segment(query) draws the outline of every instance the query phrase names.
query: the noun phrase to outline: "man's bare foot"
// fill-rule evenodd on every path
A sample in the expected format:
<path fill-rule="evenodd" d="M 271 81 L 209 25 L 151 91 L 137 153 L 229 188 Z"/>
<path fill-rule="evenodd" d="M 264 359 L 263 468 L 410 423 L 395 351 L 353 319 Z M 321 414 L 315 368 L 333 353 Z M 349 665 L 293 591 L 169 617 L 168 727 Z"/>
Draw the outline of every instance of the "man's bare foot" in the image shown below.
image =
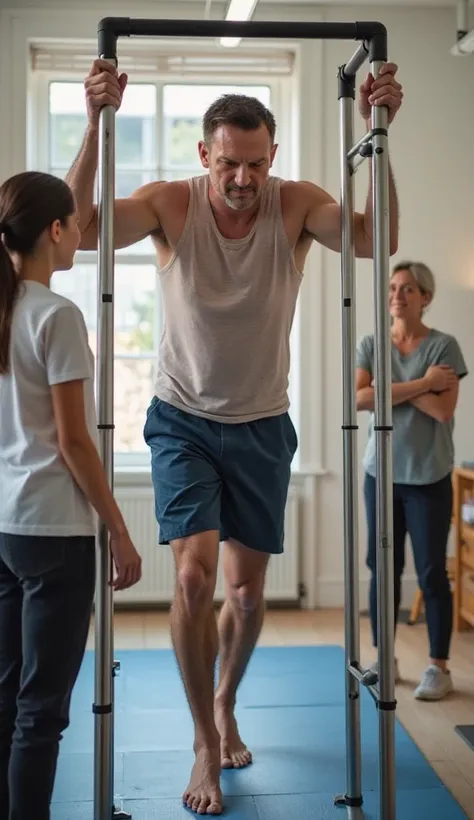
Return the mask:
<path fill-rule="evenodd" d="M 215 720 L 216 726 L 221 738 L 221 766 L 226 769 L 233 768 L 242 768 L 252 763 L 252 755 L 241 739 L 238 729 L 233 710 L 221 705 L 215 704 Z"/>
<path fill-rule="evenodd" d="M 183 795 L 183 804 L 198 814 L 221 815 L 223 808 L 222 793 L 220 787 L 220 759 L 219 750 L 207 749 L 202 749 L 197 752 L 189 784 Z"/>

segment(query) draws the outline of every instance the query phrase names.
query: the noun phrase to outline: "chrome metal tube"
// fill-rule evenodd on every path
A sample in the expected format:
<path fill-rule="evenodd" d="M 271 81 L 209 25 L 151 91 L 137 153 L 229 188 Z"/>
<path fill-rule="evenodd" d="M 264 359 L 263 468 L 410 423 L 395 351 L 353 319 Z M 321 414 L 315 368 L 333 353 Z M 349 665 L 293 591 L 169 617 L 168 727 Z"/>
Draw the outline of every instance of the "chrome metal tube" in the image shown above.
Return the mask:
<path fill-rule="evenodd" d="M 114 363 L 114 208 L 115 186 L 115 110 L 111 105 L 101 109 L 99 128 L 98 199 L 98 317 L 96 388 L 100 452 L 109 483 L 113 490 Z M 101 520 L 98 527 L 97 548 L 97 574 L 95 612 L 95 705 L 94 820 L 109 820 L 113 815 L 114 766 L 113 727 L 114 712 L 113 659 L 113 592 L 109 582 L 112 575 L 111 556 L 109 546 L 109 532 Z"/>
<path fill-rule="evenodd" d="M 355 384 L 356 310 L 354 279 L 355 271 L 354 222 L 354 187 L 350 164 L 348 157 L 354 141 L 354 97 L 345 95 L 340 100 L 342 240 L 341 257 L 342 356 L 343 414 L 343 494 L 345 601 L 346 705 L 346 772 L 347 786 L 346 801 L 350 806 L 362 802 L 361 787 L 360 689 L 359 681 L 350 673 L 350 665 L 359 663 L 360 650 L 359 605 L 358 496 L 357 419 Z"/>
<path fill-rule="evenodd" d="M 360 149 L 368 143 L 371 142 L 371 134 L 367 133 L 356 143 L 352 146 L 347 155 L 350 160 L 360 153 Z"/>
<path fill-rule="evenodd" d="M 344 66 L 344 76 L 348 78 L 351 77 L 355 77 L 358 71 L 367 59 L 368 52 L 368 48 L 365 42 L 361 42 L 356 51 Z"/>
<path fill-rule="evenodd" d="M 394 676 L 394 577 L 393 554 L 393 483 L 392 460 L 392 405 L 391 324 L 388 303 L 389 292 L 390 252 L 389 195 L 388 112 L 386 107 L 374 106 L 372 110 L 373 151 L 374 272 L 375 338 L 375 411 L 376 467 L 377 571 L 377 617 L 379 694 L 379 775 L 380 817 L 386 820 L 396 820 L 395 770 L 395 699 Z M 374 77 L 378 76 L 382 62 L 377 60 L 371 63 L 371 71 Z"/>

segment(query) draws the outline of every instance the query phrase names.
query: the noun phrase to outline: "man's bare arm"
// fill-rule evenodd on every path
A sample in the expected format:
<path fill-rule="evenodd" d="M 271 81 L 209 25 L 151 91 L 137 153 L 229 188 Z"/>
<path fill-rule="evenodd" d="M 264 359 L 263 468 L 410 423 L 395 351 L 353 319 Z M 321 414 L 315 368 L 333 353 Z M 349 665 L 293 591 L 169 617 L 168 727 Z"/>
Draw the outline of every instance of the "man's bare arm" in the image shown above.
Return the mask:
<path fill-rule="evenodd" d="M 96 129 L 88 128 L 80 151 L 66 178 L 66 180 L 74 193 L 79 214 L 79 222 L 81 234 L 80 250 L 96 250 L 98 241 L 98 215 L 97 208 L 93 203 L 94 186 L 97 169 L 98 151 L 98 133 Z M 128 247 L 143 239 L 151 233 L 159 228 L 158 218 L 152 204 L 152 196 L 156 194 L 157 186 L 161 183 L 151 183 L 139 189 L 129 198 L 116 200 L 114 206 L 114 230 L 115 238 L 114 247 L 119 248 Z"/>
<path fill-rule="evenodd" d="M 304 183 L 308 188 L 309 204 L 304 227 L 306 232 L 328 248 L 340 253 L 341 247 L 342 214 L 340 205 L 325 192 L 315 186 L 310 187 L 310 183 Z M 388 126 L 392 122 L 401 105 L 403 97 L 402 87 L 395 78 L 398 68 L 394 63 L 384 63 L 376 80 L 370 72 L 359 90 L 359 110 L 369 131 L 371 127 L 372 106 L 386 106 L 388 110 Z M 365 211 L 354 215 L 354 237 L 355 253 L 356 257 L 373 258 L 374 221 L 373 206 L 372 170 L 370 165 L 369 189 Z M 389 162 L 389 209 L 390 213 L 389 232 L 389 247 L 391 256 L 396 253 L 398 246 L 399 216 L 398 199 L 392 170 Z"/>
<path fill-rule="evenodd" d="M 304 226 L 305 232 L 326 247 L 337 252 L 341 252 L 342 212 L 341 205 L 335 201 L 333 197 L 317 186 L 308 182 L 300 183 L 305 187 L 308 200 L 308 210 Z M 373 258 L 373 228 L 374 222 L 373 211 L 372 171 L 370 167 L 369 173 L 370 177 L 365 213 L 354 212 L 353 219 L 353 230 L 355 254 L 357 258 Z M 389 165 L 389 249 L 391 255 L 396 254 L 398 247 L 399 221 L 398 200 L 395 183 L 391 168 Z"/>
<path fill-rule="evenodd" d="M 86 99 L 88 126 L 81 149 L 67 176 L 66 180 L 74 194 L 79 214 L 79 224 L 82 236 L 80 246 L 83 251 L 97 249 L 98 233 L 97 209 L 93 202 L 94 187 L 98 164 L 99 124 L 100 111 L 105 105 L 110 105 L 119 110 L 128 79 L 126 74 L 119 75 L 116 67 L 105 61 L 99 59 L 94 61 L 85 82 Z M 129 198 L 116 200 L 114 207 L 114 244 L 116 248 L 127 247 L 141 240 L 154 231 L 159 230 L 159 220 L 156 213 L 157 183 L 153 183 L 141 188 Z"/>
<path fill-rule="evenodd" d="M 74 194 L 77 208 L 79 213 L 79 227 L 82 234 L 93 219 L 95 209 L 93 204 L 95 180 L 98 162 L 98 132 L 96 128 L 88 127 L 80 151 L 65 179 Z"/>

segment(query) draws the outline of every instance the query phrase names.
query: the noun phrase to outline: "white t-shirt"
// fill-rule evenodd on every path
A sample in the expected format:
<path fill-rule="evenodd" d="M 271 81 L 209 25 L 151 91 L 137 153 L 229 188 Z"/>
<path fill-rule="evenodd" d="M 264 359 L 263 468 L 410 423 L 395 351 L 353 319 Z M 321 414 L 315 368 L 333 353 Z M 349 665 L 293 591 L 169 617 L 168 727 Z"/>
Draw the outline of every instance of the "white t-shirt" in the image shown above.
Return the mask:
<path fill-rule="evenodd" d="M 59 450 L 51 396 L 51 385 L 79 379 L 84 379 L 85 414 L 90 435 L 98 447 L 94 386 L 94 358 L 89 346 L 86 327 L 82 313 L 72 302 L 39 283 L 27 280 L 22 286 L 12 319 L 10 350 L 10 367 L 7 375 L 0 375 L 0 533 L 45 536 L 90 536 L 96 533 L 96 518 L 95 513 L 63 460 Z"/>

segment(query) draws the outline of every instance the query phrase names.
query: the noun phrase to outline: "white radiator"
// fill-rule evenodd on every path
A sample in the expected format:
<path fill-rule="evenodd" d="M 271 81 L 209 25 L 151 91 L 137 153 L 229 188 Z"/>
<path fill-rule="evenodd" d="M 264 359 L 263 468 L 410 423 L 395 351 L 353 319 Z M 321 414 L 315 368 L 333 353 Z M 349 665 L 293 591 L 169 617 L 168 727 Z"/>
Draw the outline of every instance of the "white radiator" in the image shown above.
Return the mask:
<path fill-rule="evenodd" d="M 175 573 L 171 547 L 158 545 L 158 529 L 154 512 L 154 501 L 152 488 L 148 486 L 124 487 L 115 487 L 115 496 L 129 529 L 131 537 L 142 557 L 142 580 L 131 589 L 114 594 L 116 603 L 169 604 L 173 599 Z M 299 515 L 299 498 L 296 488 L 290 487 L 286 512 L 286 527 L 285 550 L 283 554 L 271 558 L 267 575 L 266 592 L 266 600 L 276 602 L 298 601 L 299 597 L 299 571 L 300 561 L 299 540 L 300 536 Z M 222 601 L 224 587 L 221 570 L 219 569 L 215 598 Z"/>

